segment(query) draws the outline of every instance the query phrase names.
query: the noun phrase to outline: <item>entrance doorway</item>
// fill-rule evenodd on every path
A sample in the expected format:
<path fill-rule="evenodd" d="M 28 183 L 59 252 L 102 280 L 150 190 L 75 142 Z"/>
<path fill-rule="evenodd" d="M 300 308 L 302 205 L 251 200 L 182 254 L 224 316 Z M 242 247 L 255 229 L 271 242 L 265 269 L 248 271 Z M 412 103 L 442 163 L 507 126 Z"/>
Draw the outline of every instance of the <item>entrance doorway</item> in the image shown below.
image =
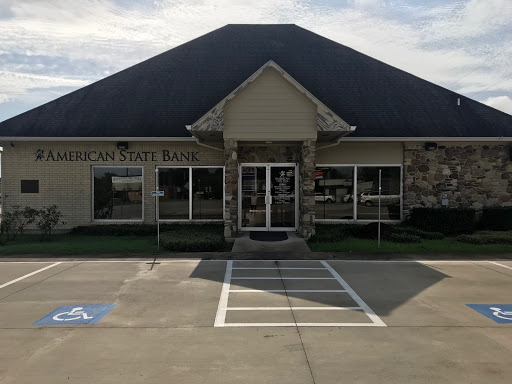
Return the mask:
<path fill-rule="evenodd" d="M 269 164 L 253 163 L 251 164 L 241 164 L 239 170 L 239 228 L 243 231 L 296 231 L 298 224 L 298 165 L 293 163 L 275 163 Z"/>

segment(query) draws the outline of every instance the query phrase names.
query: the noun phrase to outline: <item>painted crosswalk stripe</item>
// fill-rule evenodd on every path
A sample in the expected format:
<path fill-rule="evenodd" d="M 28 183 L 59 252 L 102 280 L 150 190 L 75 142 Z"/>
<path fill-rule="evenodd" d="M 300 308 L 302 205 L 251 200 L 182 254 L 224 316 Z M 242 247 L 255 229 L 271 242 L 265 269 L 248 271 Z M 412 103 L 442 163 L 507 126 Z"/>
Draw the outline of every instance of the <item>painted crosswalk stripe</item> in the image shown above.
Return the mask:
<path fill-rule="evenodd" d="M 227 261 L 226 270 L 214 326 L 217 327 L 288 327 L 292 326 L 311 327 L 385 327 L 386 325 L 335 270 L 325 261 L 319 261 L 323 267 L 309 268 L 296 268 L 288 267 L 284 268 L 274 267 L 233 267 L 233 261 Z M 324 294 L 337 293 L 343 293 L 348 294 L 357 305 L 349 307 L 337 306 L 325 306 L 303 307 L 290 306 L 282 307 L 273 306 L 243 307 L 228 307 L 229 293 L 242 293 L 246 294 L 259 293 L 320 293 Z M 249 322 L 245 323 L 234 322 L 232 323 L 226 322 L 226 316 L 228 311 L 248 311 L 252 312 L 263 311 L 362 311 L 370 321 L 368 322 L 340 322 L 332 323 L 310 322 L 278 323 L 270 322 L 266 323 L 262 322 L 254 323 Z M 336 280 L 342 289 L 230 289 L 233 280 L 258 280 L 262 281 L 269 280 Z M 332 277 L 308 277 L 307 275 L 300 277 L 276 277 L 266 276 L 256 277 L 252 276 L 242 277 L 232 277 L 233 269 L 254 270 L 273 270 L 296 269 L 307 271 L 310 270 L 324 270 L 328 271 Z"/>

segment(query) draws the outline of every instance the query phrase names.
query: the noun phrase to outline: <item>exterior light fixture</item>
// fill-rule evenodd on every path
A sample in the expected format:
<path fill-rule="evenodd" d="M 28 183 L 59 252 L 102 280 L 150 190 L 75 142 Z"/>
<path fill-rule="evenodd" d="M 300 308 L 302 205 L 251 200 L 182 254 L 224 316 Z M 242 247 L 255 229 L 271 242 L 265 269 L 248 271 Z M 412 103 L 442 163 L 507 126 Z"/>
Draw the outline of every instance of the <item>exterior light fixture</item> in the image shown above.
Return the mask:
<path fill-rule="evenodd" d="M 128 148 L 128 142 L 117 142 L 117 148 L 120 150 L 127 150 Z"/>

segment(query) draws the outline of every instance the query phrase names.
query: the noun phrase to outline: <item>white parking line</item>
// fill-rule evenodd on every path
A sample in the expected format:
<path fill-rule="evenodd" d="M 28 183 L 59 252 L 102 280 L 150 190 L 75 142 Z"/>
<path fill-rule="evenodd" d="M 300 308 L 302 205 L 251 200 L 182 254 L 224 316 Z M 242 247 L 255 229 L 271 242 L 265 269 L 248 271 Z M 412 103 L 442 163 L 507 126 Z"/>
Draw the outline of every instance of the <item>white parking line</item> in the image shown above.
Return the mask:
<path fill-rule="evenodd" d="M 297 327 L 295 326 L 302 327 L 372 327 L 377 326 L 373 323 L 225 323 L 222 327 Z"/>
<path fill-rule="evenodd" d="M 262 292 L 281 293 L 289 292 L 292 293 L 297 293 L 302 292 L 313 293 L 317 292 L 322 293 L 333 293 L 348 292 L 345 290 L 288 290 L 268 290 L 248 289 L 236 289 L 232 290 L 229 290 L 229 292 L 236 292 L 241 293 L 239 292 L 258 293 Z"/>
<path fill-rule="evenodd" d="M 214 327 L 223 327 L 225 324 L 226 313 L 227 303 L 228 305 L 229 290 L 232 272 L 233 261 L 227 261 L 225 276 L 220 298 L 217 312 L 215 320 Z"/>
<path fill-rule="evenodd" d="M 372 321 L 376 326 L 387 326 L 355 292 L 336 271 L 325 261 L 321 261 L 321 262 L 347 291 L 355 302 L 362 308 L 366 314 Z"/>
<path fill-rule="evenodd" d="M 232 277 L 232 280 L 335 280 L 335 278 L 314 277 Z"/>
<path fill-rule="evenodd" d="M 499 266 L 505 268 L 512 270 L 512 267 L 508 266 L 505 265 L 497 262 L 492 261 L 488 261 L 488 263 L 491 263 Z"/>
<path fill-rule="evenodd" d="M 233 261 L 228 261 L 220 299 L 214 325 L 216 327 L 275 327 L 292 326 L 315 327 L 330 327 L 335 326 L 339 327 L 372 326 L 385 327 L 386 325 L 326 261 L 319 261 L 323 267 L 321 268 L 299 268 L 304 270 L 321 269 L 328 270 L 332 277 L 324 277 L 320 278 L 316 277 L 256 277 L 252 276 L 242 277 L 232 277 L 232 273 L 233 269 L 255 270 L 268 270 L 295 269 L 290 267 L 285 268 L 255 267 L 233 267 Z M 263 306 L 255 307 L 228 307 L 229 293 L 300 293 L 298 292 L 317 293 L 347 293 L 357 305 L 352 307 L 332 306 L 300 307 L 295 307 L 291 306 L 285 307 L 267 307 Z M 297 322 L 291 323 L 249 323 L 226 323 L 226 316 L 228 311 L 296 311 L 363 311 L 372 322 L 356 323 L 319 323 L 301 323 Z M 233 280 L 335 280 L 340 284 L 343 289 L 332 290 L 320 289 L 238 289 L 229 289 Z"/>
<path fill-rule="evenodd" d="M 362 307 L 291 307 L 286 307 L 228 307 L 227 310 L 249 311 L 252 310 L 283 310 L 287 311 L 292 310 L 362 310 Z"/>
<path fill-rule="evenodd" d="M 35 271 L 8 282 L 2 285 L 0 285 L 0 289 L 8 286 L 12 284 L 17 282 L 34 275 L 43 271 L 51 268 L 57 265 L 61 264 L 61 262 L 56 262 L 58 263 L 55 263 Z"/>
<path fill-rule="evenodd" d="M 232 269 L 243 270 L 324 270 L 327 268 L 302 268 L 284 267 L 279 267 L 281 268 L 273 267 L 235 267 Z"/>

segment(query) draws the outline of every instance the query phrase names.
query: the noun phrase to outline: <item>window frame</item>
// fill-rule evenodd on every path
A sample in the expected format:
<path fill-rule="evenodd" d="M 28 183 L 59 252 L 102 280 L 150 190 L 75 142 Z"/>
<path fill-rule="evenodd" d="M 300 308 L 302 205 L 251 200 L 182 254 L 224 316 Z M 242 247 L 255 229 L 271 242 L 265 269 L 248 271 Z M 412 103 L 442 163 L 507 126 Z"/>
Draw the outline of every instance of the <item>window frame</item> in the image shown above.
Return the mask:
<path fill-rule="evenodd" d="M 371 167 L 376 167 L 385 168 L 396 167 L 400 169 L 400 219 L 396 220 L 386 219 L 381 219 L 381 222 L 388 223 L 399 223 L 403 221 L 403 164 L 331 164 L 333 163 L 326 164 L 322 163 L 320 164 L 315 164 L 315 168 L 318 167 L 353 167 L 354 172 L 353 175 L 353 193 L 354 197 L 357 196 L 357 184 L 358 168 Z M 315 223 L 325 224 L 348 223 L 360 223 L 365 224 L 377 221 L 378 219 L 370 220 L 372 219 L 357 219 L 357 199 L 353 198 L 353 219 L 319 219 L 315 218 Z"/>
<path fill-rule="evenodd" d="M 159 222 L 180 223 L 188 223 L 192 222 L 196 223 L 219 222 L 217 223 L 224 222 L 225 218 L 225 166 L 155 166 L 155 175 L 157 169 L 189 169 L 189 182 L 191 186 L 189 190 L 189 219 L 159 219 L 159 212 L 157 212 L 157 205 L 155 202 L 154 208 L 155 218 L 155 222 L 157 222 L 157 217 Z M 192 175 L 192 168 L 213 168 L 222 169 L 222 186 L 223 190 L 222 197 L 222 218 L 218 219 L 193 219 L 193 198 Z M 155 189 L 159 188 L 159 178 L 155 176 Z"/>
<path fill-rule="evenodd" d="M 143 223 L 145 210 L 144 204 L 145 200 L 144 175 L 144 166 L 134 166 L 116 165 L 112 165 L 106 166 L 100 165 L 102 166 L 91 166 L 91 221 L 101 223 L 115 223 L 119 222 L 124 223 Z M 141 204 L 142 206 L 141 219 L 95 219 L 94 212 L 95 209 L 94 204 L 94 188 L 95 186 L 94 179 L 95 181 L 94 170 L 98 168 L 140 168 L 142 171 L 141 177 L 142 175 L 142 199 Z"/>

